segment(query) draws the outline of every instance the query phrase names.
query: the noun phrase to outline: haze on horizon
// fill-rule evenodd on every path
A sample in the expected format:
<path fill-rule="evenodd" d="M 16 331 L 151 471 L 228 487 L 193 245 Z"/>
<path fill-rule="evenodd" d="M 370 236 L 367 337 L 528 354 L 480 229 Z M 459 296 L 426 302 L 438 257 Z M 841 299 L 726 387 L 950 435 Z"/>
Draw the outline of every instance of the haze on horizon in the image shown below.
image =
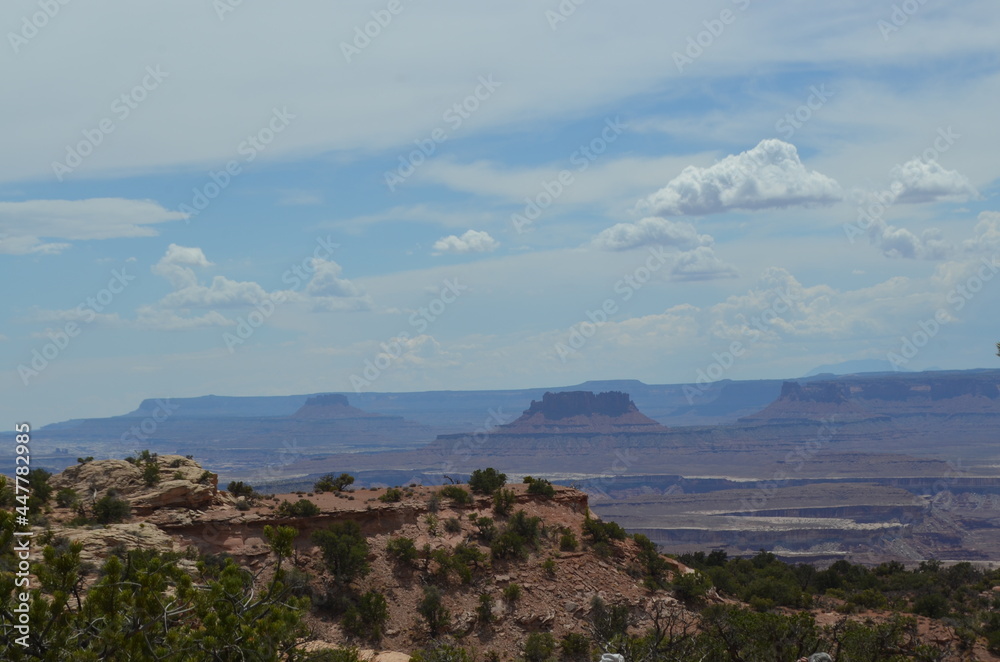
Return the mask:
<path fill-rule="evenodd" d="M 292 7 L 232 2 L 52 3 L 17 0 L 2 8 L 6 140 L 0 170 L 0 267 L 7 303 L 0 325 L 0 353 L 7 371 L 0 388 L 6 418 L 35 424 L 124 413 L 151 397 L 524 388 L 626 378 L 653 384 L 695 382 L 701 370 L 727 379 L 788 378 L 843 361 L 891 361 L 905 370 L 995 368 L 1000 274 L 999 138 L 994 115 L 1000 96 L 1000 7 L 982 0 L 943 4 L 848 1 L 836 4 L 726 0 L 706 6 L 681 3 L 511 2 L 493 6 L 380 0 L 335 7 L 309 0 Z"/>

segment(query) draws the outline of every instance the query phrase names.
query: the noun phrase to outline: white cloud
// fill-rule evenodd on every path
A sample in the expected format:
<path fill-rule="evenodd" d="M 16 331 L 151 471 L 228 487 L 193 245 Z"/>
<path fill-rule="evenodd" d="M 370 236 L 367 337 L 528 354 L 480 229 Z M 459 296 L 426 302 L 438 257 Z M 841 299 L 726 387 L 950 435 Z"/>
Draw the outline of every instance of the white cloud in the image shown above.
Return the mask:
<path fill-rule="evenodd" d="M 829 204 L 842 199 L 842 192 L 836 181 L 820 173 L 807 170 L 802 163 L 794 145 L 775 139 L 763 140 L 751 150 L 735 155 L 731 155 L 707 169 L 689 166 L 663 188 L 640 202 L 639 208 L 655 215 L 703 215 L 720 213 L 730 210 L 757 210 L 795 206 L 811 206 Z"/>
<path fill-rule="evenodd" d="M 975 238 L 963 242 L 963 249 L 968 252 L 990 256 L 994 256 L 1000 253 L 1000 212 L 983 212 L 978 216 L 979 221 L 975 227 Z"/>
<path fill-rule="evenodd" d="M 733 278 L 739 275 L 737 269 L 733 266 L 725 263 L 716 256 L 712 248 L 707 246 L 701 246 L 696 249 L 679 254 L 671 269 L 670 276 L 671 280 L 690 281 L 710 280 L 724 278 Z"/>
<path fill-rule="evenodd" d="M 245 281 L 234 281 L 222 276 L 215 276 L 210 285 L 206 286 L 197 283 L 171 293 L 164 297 L 159 303 L 162 307 L 175 309 L 194 308 L 205 309 L 250 306 L 262 303 L 270 298 L 270 294 L 257 283 Z"/>
<path fill-rule="evenodd" d="M 33 200 L 18 202 L 0 202 L 0 253 L 13 254 L 41 253 L 46 254 L 58 253 L 70 246 L 66 241 L 157 236 L 157 231 L 151 225 L 165 222 L 186 219 L 188 214 L 167 210 L 155 201 L 118 198 L 93 198 L 81 200 Z M 60 242 L 46 241 L 53 239 L 68 240 Z"/>
<path fill-rule="evenodd" d="M 334 261 L 313 258 L 312 265 L 315 271 L 306 287 L 306 291 L 309 295 L 319 297 L 357 297 L 364 294 L 358 286 L 346 279 L 340 278 L 342 267 Z"/>
<path fill-rule="evenodd" d="M 978 197 L 978 192 L 966 177 L 954 170 L 947 170 L 934 160 L 913 159 L 901 165 L 897 165 L 889 172 L 892 179 L 891 190 L 895 196 L 894 203 L 926 203 L 944 200 L 961 201 Z"/>
<path fill-rule="evenodd" d="M 470 229 L 461 236 L 451 235 L 441 238 L 434 243 L 433 248 L 436 254 L 462 254 L 492 252 L 499 247 L 499 243 L 487 231 L 478 231 Z"/>
<path fill-rule="evenodd" d="M 703 246 L 710 246 L 714 241 L 709 235 L 699 235 L 693 224 L 654 217 L 647 217 L 635 223 L 619 223 L 599 233 L 593 240 L 594 246 L 604 250 L 623 250 L 650 245 L 660 245 L 676 247 L 683 250 L 691 249 Z"/>
<path fill-rule="evenodd" d="M 182 316 L 173 311 L 151 306 L 141 306 L 137 311 L 136 319 L 133 323 L 136 328 L 150 330 L 173 331 L 207 327 L 222 327 L 229 326 L 234 323 L 216 311 L 209 311 L 199 316 Z"/>
<path fill-rule="evenodd" d="M 196 247 L 186 247 L 171 243 L 165 254 L 150 270 L 155 274 L 164 277 L 177 289 L 193 286 L 197 283 L 197 277 L 192 267 L 206 267 L 214 265 L 206 257 L 201 249 Z"/>
<path fill-rule="evenodd" d="M 910 230 L 889 224 L 880 217 L 873 216 L 868 231 L 870 242 L 879 248 L 886 257 L 895 258 L 941 260 L 957 257 L 963 254 L 992 255 L 1000 251 L 1000 212 L 981 212 L 974 230 L 974 236 L 956 245 L 946 240 L 943 231 L 937 228 L 926 229 L 918 235 Z"/>

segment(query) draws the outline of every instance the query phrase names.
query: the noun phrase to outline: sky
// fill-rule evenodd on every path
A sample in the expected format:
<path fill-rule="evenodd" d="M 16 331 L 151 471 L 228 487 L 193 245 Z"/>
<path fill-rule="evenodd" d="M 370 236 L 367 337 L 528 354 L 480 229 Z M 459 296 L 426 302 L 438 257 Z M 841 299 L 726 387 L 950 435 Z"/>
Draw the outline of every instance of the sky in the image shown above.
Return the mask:
<path fill-rule="evenodd" d="M 0 400 L 7 420 L 43 423 L 129 412 L 144 398 L 546 387 L 615 378 L 660 383 L 798 377 L 819 366 L 869 358 L 901 370 L 995 368 L 1000 295 L 1000 131 L 995 130 L 1000 88 L 1000 6 L 989 0 L 812 3 L 789 0 L 720 0 L 706 3 L 576 0 L 294 2 L 10 0 L 0 8 L 3 157 L 0 161 L 0 275 L 6 304 L 0 317 Z"/>

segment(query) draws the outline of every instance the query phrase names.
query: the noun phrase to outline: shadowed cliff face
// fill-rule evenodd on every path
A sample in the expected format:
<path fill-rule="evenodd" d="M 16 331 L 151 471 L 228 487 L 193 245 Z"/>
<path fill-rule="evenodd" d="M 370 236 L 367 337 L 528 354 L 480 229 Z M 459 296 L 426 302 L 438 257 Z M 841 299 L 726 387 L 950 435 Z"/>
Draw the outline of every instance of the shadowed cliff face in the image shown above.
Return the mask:
<path fill-rule="evenodd" d="M 801 402 L 813 402 L 835 404 L 842 404 L 847 402 L 849 398 L 849 391 L 845 385 L 834 382 L 824 382 L 808 384 L 804 387 L 797 382 L 785 382 L 782 387 L 780 398 L 785 400 Z"/>
<path fill-rule="evenodd" d="M 612 417 L 618 417 L 638 410 L 632 402 L 628 394 L 620 392 L 608 392 L 597 394 L 587 391 L 573 391 L 575 392 L 545 393 L 541 402 L 533 401 L 524 415 L 529 417 L 539 413 L 551 420 L 559 420 L 579 415 L 588 416 L 596 414 Z"/>
<path fill-rule="evenodd" d="M 849 388 L 844 384 L 836 382 L 816 382 L 801 384 L 797 382 L 785 382 L 778 399 L 760 412 L 740 419 L 741 422 L 754 423 L 760 422 L 779 423 L 820 420 L 827 417 L 836 416 L 839 421 L 874 419 L 878 416 L 866 409 L 863 405 L 852 399 Z"/>
<path fill-rule="evenodd" d="M 597 394 L 587 391 L 571 391 L 573 392 L 545 393 L 541 401 L 532 401 L 528 409 L 515 422 L 499 427 L 499 434 L 523 434 L 553 432 L 602 432 L 661 431 L 665 428 L 639 411 L 626 392 L 608 392 Z"/>
<path fill-rule="evenodd" d="M 322 419 L 355 418 L 361 417 L 368 418 L 376 418 L 380 415 L 361 410 L 351 406 L 346 396 L 339 394 L 324 394 L 310 397 L 300 409 L 294 413 L 293 418 L 306 419 Z"/>

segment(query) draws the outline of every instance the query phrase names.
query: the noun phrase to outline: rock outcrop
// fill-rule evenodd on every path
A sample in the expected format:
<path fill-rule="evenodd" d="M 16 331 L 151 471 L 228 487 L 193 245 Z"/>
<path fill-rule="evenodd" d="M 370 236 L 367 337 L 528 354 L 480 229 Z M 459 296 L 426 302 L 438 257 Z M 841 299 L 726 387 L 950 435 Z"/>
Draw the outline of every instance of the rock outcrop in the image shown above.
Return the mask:
<path fill-rule="evenodd" d="M 178 455 L 158 455 L 154 460 L 159 470 L 159 479 L 150 486 L 143 478 L 144 464 L 115 459 L 91 461 L 70 467 L 51 479 L 51 484 L 56 491 L 68 488 L 74 490 L 82 503 L 92 503 L 108 494 L 112 493 L 129 501 L 135 514 L 149 514 L 161 508 L 205 509 L 230 497 L 218 493 L 218 475 L 206 471 L 194 460 Z"/>
<path fill-rule="evenodd" d="M 568 391 L 570 392 L 545 393 L 541 401 L 532 401 L 528 409 L 514 422 L 499 427 L 495 434 L 524 434 L 582 432 L 587 433 L 648 432 L 665 431 L 665 428 L 639 411 L 626 392 L 608 392 L 597 394 L 587 391 Z"/>
<path fill-rule="evenodd" d="M 293 418 L 300 419 L 325 419 L 364 418 L 380 418 L 380 415 L 372 413 L 350 406 L 347 397 L 341 394 L 325 394 L 308 398 L 304 405 L 294 413 Z"/>
<path fill-rule="evenodd" d="M 758 413 L 739 419 L 739 423 L 760 423 L 775 424 L 808 422 L 834 418 L 839 422 L 852 422 L 884 418 L 870 411 L 866 407 L 854 400 L 848 387 L 841 383 L 832 381 L 810 382 L 804 384 L 789 381 L 783 384 L 779 398 Z"/>

